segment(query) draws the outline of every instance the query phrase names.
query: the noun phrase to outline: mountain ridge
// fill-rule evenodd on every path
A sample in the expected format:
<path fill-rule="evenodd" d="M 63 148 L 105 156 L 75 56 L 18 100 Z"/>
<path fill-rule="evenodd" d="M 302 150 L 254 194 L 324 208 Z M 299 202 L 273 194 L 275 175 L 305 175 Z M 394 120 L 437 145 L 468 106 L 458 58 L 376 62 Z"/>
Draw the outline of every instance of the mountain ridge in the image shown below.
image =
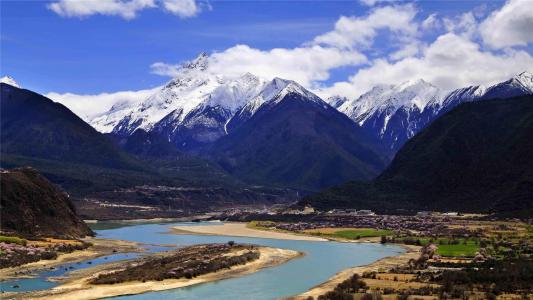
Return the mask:
<path fill-rule="evenodd" d="M 371 182 L 349 182 L 323 191 L 300 201 L 300 205 L 310 205 L 324 209 L 339 207 L 365 208 L 379 211 L 418 210 L 453 210 L 471 212 L 494 212 L 511 215 L 524 215 L 533 210 L 533 156 L 533 96 L 530 95 L 508 99 L 490 99 L 482 101 L 464 103 L 439 118 L 406 143 L 383 173 Z"/>
<path fill-rule="evenodd" d="M 309 100 L 306 96 L 296 92 L 289 92 L 281 98 L 274 101 L 266 102 L 244 123 L 235 129 L 232 134 L 226 136 L 217 141 L 210 150 L 210 156 L 229 172 L 244 180 L 275 183 L 284 186 L 299 186 L 309 190 L 332 185 L 341 182 L 347 178 L 370 178 L 377 174 L 385 165 L 385 161 L 379 153 L 373 152 L 380 147 L 374 144 L 372 138 L 366 136 L 351 120 L 323 101 Z"/>
<path fill-rule="evenodd" d="M 446 93 L 422 79 L 407 81 L 398 85 L 378 85 L 354 100 L 343 100 L 338 109 L 367 130 L 371 134 L 379 138 L 390 151 L 391 158 L 400 149 L 403 144 L 432 122 L 461 103 L 496 98 L 508 98 L 528 94 L 533 94 L 533 76 L 530 72 L 524 71 L 507 80 L 488 87 L 478 86 L 463 87 Z M 339 97 L 331 97 L 332 101 Z"/>

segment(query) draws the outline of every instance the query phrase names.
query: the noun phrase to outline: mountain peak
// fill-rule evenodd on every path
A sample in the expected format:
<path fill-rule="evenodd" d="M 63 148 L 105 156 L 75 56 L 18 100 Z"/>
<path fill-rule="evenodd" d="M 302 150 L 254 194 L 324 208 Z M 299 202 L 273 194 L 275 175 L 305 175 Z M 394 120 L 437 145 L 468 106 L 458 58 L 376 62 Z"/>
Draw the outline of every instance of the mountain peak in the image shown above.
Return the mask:
<path fill-rule="evenodd" d="M 194 69 L 204 71 L 208 68 L 208 61 L 209 57 L 207 53 L 206 52 L 202 52 L 194 59 L 184 63 L 181 67 L 188 69 Z"/>
<path fill-rule="evenodd" d="M 527 71 L 525 71 L 515 75 L 512 79 L 513 81 L 517 81 L 520 84 L 533 92 L 533 74 Z"/>
<path fill-rule="evenodd" d="M 531 72 L 527 71 L 524 71 L 520 73 L 515 76 L 514 77 L 514 78 L 519 79 L 525 78 L 530 79 L 533 77 L 533 74 Z"/>
<path fill-rule="evenodd" d="M 399 90 L 416 89 L 416 90 L 428 88 L 435 88 L 432 84 L 420 78 L 420 79 L 406 81 L 398 85 L 397 88 Z"/>
<path fill-rule="evenodd" d="M 303 96 L 307 99 L 318 103 L 324 101 L 313 93 L 309 91 L 299 84 L 294 81 L 281 78 L 275 77 L 265 88 L 262 93 L 267 96 L 263 98 L 269 98 L 275 103 L 281 101 L 286 95 L 290 93 L 299 94 Z"/>
<path fill-rule="evenodd" d="M 347 97 L 339 96 L 340 95 L 335 95 L 327 98 L 326 101 L 328 104 L 337 109 L 341 106 L 346 102 L 349 101 Z"/>
<path fill-rule="evenodd" d="M 260 78 L 257 76 L 249 72 L 247 72 L 243 74 L 238 78 L 239 81 L 246 82 L 256 82 L 260 81 Z"/>
<path fill-rule="evenodd" d="M 281 90 L 288 86 L 289 84 L 293 83 L 293 81 L 285 79 L 279 77 L 275 77 L 271 82 L 272 85 L 280 89 Z"/>
<path fill-rule="evenodd" d="M 2 83 L 5 83 L 15 87 L 20 88 L 20 87 L 16 81 L 10 76 L 4 76 L 0 78 L 0 82 Z"/>

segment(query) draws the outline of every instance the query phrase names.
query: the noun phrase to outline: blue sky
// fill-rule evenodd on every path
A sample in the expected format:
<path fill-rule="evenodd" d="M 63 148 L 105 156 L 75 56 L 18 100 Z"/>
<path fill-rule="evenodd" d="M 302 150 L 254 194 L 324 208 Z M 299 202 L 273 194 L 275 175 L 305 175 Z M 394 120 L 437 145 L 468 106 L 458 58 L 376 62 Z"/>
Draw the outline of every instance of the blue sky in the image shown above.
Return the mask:
<path fill-rule="evenodd" d="M 340 16 L 364 16 L 375 8 L 356 1 L 214 1 L 199 3 L 201 10 L 195 17 L 182 18 L 162 9 L 150 8 L 138 11 L 135 18 L 127 20 L 121 17 L 97 14 L 79 17 L 63 17 L 46 7 L 51 2 L 41 1 L 1 1 L 1 65 L 2 75 L 9 74 L 25 87 L 44 93 L 50 92 L 86 94 L 145 89 L 160 85 L 169 79 L 150 72 L 150 65 L 156 62 L 177 63 L 194 58 L 200 52 L 221 52 L 238 44 L 245 44 L 252 48 L 267 51 L 273 48 L 294 48 L 312 40 L 316 36 L 332 30 Z M 432 14 L 437 13 L 439 17 L 454 16 L 482 7 L 489 12 L 503 5 L 502 1 L 421 1 L 416 3 L 417 12 L 416 20 L 422 21 Z M 360 51 L 371 59 L 389 55 L 394 50 L 387 35 L 379 35 L 373 42 L 372 47 Z M 325 85 L 344 80 L 366 65 L 348 65 L 329 69 L 330 78 L 322 81 Z M 430 43 L 443 30 L 435 30 L 424 35 L 421 39 Z"/>

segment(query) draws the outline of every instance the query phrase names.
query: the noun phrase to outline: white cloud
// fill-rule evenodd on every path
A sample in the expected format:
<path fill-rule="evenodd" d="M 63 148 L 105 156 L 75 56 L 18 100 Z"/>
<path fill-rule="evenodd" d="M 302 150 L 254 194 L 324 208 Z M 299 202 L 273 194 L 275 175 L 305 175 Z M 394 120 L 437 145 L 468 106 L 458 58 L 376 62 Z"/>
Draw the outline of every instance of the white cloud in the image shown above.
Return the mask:
<path fill-rule="evenodd" d="M 512 46 L 523 46 L 533 42 L 533 2 L 529 0 L 509 0 L 501 9 L 495 11 L 481 24 L 480 29 L 484 43 L 494 48 L 502 48 Z"/>
<path fill-rule="evenodd" d="M 483 13 L 466 12 L 455 17 L 440 18 L 435 14 L 429 14 L 425 19 L 417 20 L 417 9 L 413 4 L 384 6 L 371 9 L 367 15 L 356 17 L 340 17 L 333 30 L 318 36 L 311 41 L 295 48 L 278 48 L 263 50 L 244 45 L 237 45 L 209 56 L 209 72 L 237 76 L 249 72 L 268 79 L 275 77 L 291 79 L 318 92 L 321 96 L 338 95 L 354 98 L 367 91 L 377 84 L 397 84 L 407 80 L 424 79 L 446 90 L 472 85 L 482 84 L 487 85 L 507 79 L 524 70 L 533 70 L 533 58 L 529 50 L 512 47 L 516 45 L 526 45 L 533 40 L 530 21 L 531 12 L 520 1 L 512 0 L 483 20 Z M 108 109 L 115 103 L 122 101 L 136 102 L 147 97 L 153 91 L 139 91 L 96 95 L 48 94 L 51 98 L 62 102 L 79 114 L 94 116 Z M 345 66 L 354 67 L 354 74 L 346 80 L 327 85 L 322 82 L 330 78 L 332 70 Z M 176 75 L 180 65 L 158 62 L 151 65 L 151 73 L 172 77 Z M 375 57 L 376 40 L 383 41 L 381 34 L 388 38 L 389 50 L 378 57 L 370 60 L 366 57 Z M 483 47 L 482 42 L 495 47 L 504 47 L 495 51 Z M 436 37 L 431 33 L 431 40 L 427 40 L 429 32 L 439 32 Z M 501 21 L 501 29 L 494 24 Z"/>
<path fill-rule="evenodd" d="M 193 17 L 200 13 L 201 9 L 199 5 L 197 4 L 195 0 L 163 0 L 162 2 L 165 9 L 173 14 L 178 16 L 182 18 L 188 18 Z"/>
<path fill-rule="evenodd" d="M 135 18 L 138 12 L 145 9 L 159 7 L 160 1 L 163 9 L 181 18 L 189 18 L 198 15 L 201 11 L 201 6 L 194 0 L 60 0 L 47 5 L 47 7 L 59 15 L 65 17 L 86 17 L 98 14 L 112 16 L 119 16 L 127 20 Z"/>
<path fill-rule="evenodd" d="M 389 55 L 389 58 L 394 61 L 399 60 L 404 58 L 418 55 L 420 51 L 423 44 L 417 41 L 412 42 L 407 44 L 397 51 Z"/>
<path fill-rule="evenodd" d="M 180 64 L 169 64 L 161 62 L 156 62 L 151 65 L 150 66 L 151 73 L 162 76 L 171 77 L 175 77 L 178 73 L 181 66 Z"/>
<path fill-rule="evenodd" d="M 345 50 L 335 48 L 318 46 L 301 47 L 291 49 L 281 48 L 277 48 L 266 51 L 253 48 L 246 45 L 237 45 L 222 52 L 216 52 L 209 56 L 209 71 L 215 74 L 223 74 L 229 76 L 239 76 L 248 72 L 267 79 L 271 79 L 277 77 L 294 80 L 305 86 L 312 86 L 315 81 L 327 80 L 329 77 L 329 71 L 342 66 L 359 65 L 367 61 L 366 57 L 357 51 Z M 172 77 L 178 74 L 180 65 L 168 64 L 158 62 L 151 65 L 151 72 L 159 75 Z"/>
<path fill-rule="evenodd" d="M 211 67 L 213 72 L 237 75 L 248 72 L 267 78 L 280 77 L 297 81 L 306 86 L 310 86 L 315 81 L 327 80 L 329 77 L 329 71 L 341 66 L 358 65 L 366 62 L 366 57 L 357 51 L 347 51 L 334 48 L 329 48 L 320 46 L 302 47 L 291 49 L 277 48 L 267 51 L 251 48 L 245 45 L 238 45 L 221 52 L 211 55 L 212 62 Z"/>
<path fill-rule="evenodd" d="M 466 12 L 457 17 L 449 18 L 444 18 L 443 20 L 444 26 L 449 32 L 453 32 L 457 34 L 464 35 L 470 37 L 474 37 L 478 33 L 478 29 L 479 25 L 474 13 L 470 12 Z"/>
<path fill-rule="evenodd" d="M 379 3 L 389 3 L 399 1 L 403 1 L 401 0 L 360 0 L 361 3 L 367 6 L 373 6 Z"/>
<path fill-rule="evenodd" d="M 418 24 L 413 21 L 417 12 L 415 7 L 411 4 L 397 6 L 387 6 L 374 9 L 367 15 L 362 17 L 349 17 L 343 16 L 336 22 L 334 30 L 318 36 L 314 40 L 314 44 L 325 45 L 338 48 L 348 48 L 367 47 L 371 46 L 379 30 L 387 30 L 393 33 L 397 39 L 402 40 L 416 36 L 418 29 Z"/>
<path fill-rule="evenodd" d="M 324 96 L 336 94 L 349 97 L 356 97 L 370 89 L 378 83 L 397 84 L 407 80 L 422 78 L 446 90 L 477 84 L 491 84 L 508 78 L 524 70 L 533 70 L 533 59 L 528 51 L 513 49 L 496 52 L 483 48 L 478 42 L 481 13 L 466 12 L 454 17 L 439 18 L 436 14 L 429 14 L 425 19 L 417 20 L 416 16 L 418 12 L 413 4 L 384 6 L 372 9 L 367 15 L 356 17 L 340 17 L 333 30 L 316 37 L 309 43 L 295 49 L 283 49 L 261 50 L 252 48 L 246 45 L 238 45 L 210 56 L 210 64 L 214 72 L 236 75 L 249 72 L 268 78 L 277 76 L 295 80 L 309 88 L 314 88 Z M 384 32 L 392 36 L 393 43 L 389 43 L 389 53 L 369 61 L 364 53 L 372 50 L 376 39 Z M 326 87 L 320 82 L 328 79 L 332 70 L 343 66 L 356 66 L 360 68 L 348 80 L 334 83 Z M 156 63 L 151 66 L 154 73 L 169 76 L 175 75 L 178 65 Z M 438 30 L 442 33 L 431 41 L 423 40 L 424 34 L 432 30 Z M 499 14 L 498 10 L 492 14 L 489 19 Z"/>
<path fill-rule="evenodd" d="M 533 70 L 533 59 L 529 53 L 521 50 L 509 50 L 501 54 L 495 54 L 489 51 L 483 51 L 479 45 L 466 37 L 452 33 L 448 33 L 441 36 L 424 50 L 421 57 L 407 57 L 396 62 L 391 62 L 381 58 L 372 62 L 371 66 L 361 69 L 346 82 L 335 83 L 332 87 L 325 89 L 324 93 L 344 95 L 353 98 L 367 91 L 378 83 L 395 84 L 410 80 L 422 78 L 436 85 L 445 90 L 449 90 L 470 85 L 485 84 L 492 84 L 509 78 L 524 70 Z"/>
<path fill-rule="evenodd" d="M 422 29 L 427 31 L 428 30 L 436 29 L 440 28 L 441 24 L 441 23 L 436 13 L 434 13 L 430 15 L 421 23 L 421 27 Z"/>
<path fill-rule="evenodd" d="M 125 19 L 132 19 L 136 17 L 138 11 L 148 8 L 156 7 L 155 0 L 132 0 L 128 1 L 116 0 L 60 0 L 60 1 L 48 4 L 48 8 L 50 9 L 59 15 L 65 17 L 84 17 L 97 14 L 115 16 L 119 16 Z"/>
<path fill-rule="evenodd" d="M 51 92 L 45 95 L 47 97 L 66 106 L 76 114 L 87 121 L 109 110 L 114 105 L 125 105 L 138 103 L 144 100 L 155 92 L 158 88 L 135 91 L 124 91 L 112 93 L 104 93 L 93 95 L 84 95 L 69 93 L 60 93 Z"/>

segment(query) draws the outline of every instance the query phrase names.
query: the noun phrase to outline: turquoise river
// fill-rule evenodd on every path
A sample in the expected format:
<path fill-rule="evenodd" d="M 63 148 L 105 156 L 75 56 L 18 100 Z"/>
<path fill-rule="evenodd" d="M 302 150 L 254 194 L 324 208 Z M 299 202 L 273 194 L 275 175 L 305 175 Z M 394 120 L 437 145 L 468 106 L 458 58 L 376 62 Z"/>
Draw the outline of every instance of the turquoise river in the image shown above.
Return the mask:
<path fill-rule="evenodd" d="M 275 267 L 263 269 L 253 274 L 182 288 L 158 292 L 153 292 L 130 296 L 116 297 L 112 299 L 221 299 L 277 299 L 299 294 L 325 281 L 338 272 L 346 268 L 368 264 L 384 257 L 397 255 L 403 252 L 401 247 L 371 243 L 345 243 L 326 241 L 303 241 L 204 235 L 177 235 L 168 233 L 170 226 L 197 225 L 205 225 L 205 223 L 164 223 L 162 224 L 142 224 L 130 226 L 108 226 L 112 229 L 100 229 L 96 230 L 98 237 L 133 241 L 153 245 L 148 247 L 150 252 L 166 250 L 170 248 L 155 245 L 169 245 L 184 246 L 203 243 L 224 243 L 230 240 L 240 243 L 250 243 L 280 248 L 291 249 L 304 252 L 305 256 Z M 36 278 L 11 280 L 2 282 L 0 286 L 3 291 L 26 291 L 47 289 L 58 284 L 47 280 L 51 277 L 63 276 L 73 269 L 87 268 L 112 261 L 134 258 L 137 254 L 116 254 L 109 256 L 64 266 L 62 268 L 41 273 Z M 15 284 L 20 287 L 14 289 Z M 217 223 L 208 223 L 212 225 Z"/>

